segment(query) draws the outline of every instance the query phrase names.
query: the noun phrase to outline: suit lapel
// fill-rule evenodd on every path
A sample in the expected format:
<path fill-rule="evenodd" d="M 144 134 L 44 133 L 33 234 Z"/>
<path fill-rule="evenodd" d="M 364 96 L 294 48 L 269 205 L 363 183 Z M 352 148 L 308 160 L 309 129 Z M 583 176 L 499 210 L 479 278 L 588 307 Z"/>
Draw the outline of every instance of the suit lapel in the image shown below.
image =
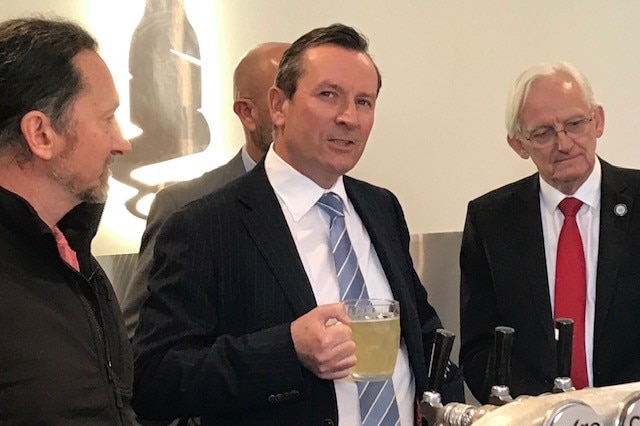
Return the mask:
<path fill-rule="evenodd" d="M 539 193 L 539 181 L 538 174 L 534 174 L 523 182 L 523 187 L 513 195 L 514 203 L 507 203 L 508 208 L 512 210 L 507 213 L 510 221 L 510 229 L 514 235 L 521 253 L 522 263 L 525 272 L 524 276 L 529 277 L 526 284 L 536 311 L 538 319 L 543 329 L 550 351 L 554 351 L 553 341 L 554 341 L 552 321 L 553 315 L 551 309 L 545 252 L 545 248 L 540 208 Z M 518 267 L 513 264 L 510 268 Z"/>
<path fill-rule="evenodd" d="M 238 197 L 241 204 L 240 213 L 242 222 L 265 260 L 290 303 L 297 318 L 317 306 L 309 281 L 279 203 L 266 175 L 262 161 L 239 183 Z"/>
<path fill-rule="evenodd" d="M 396 298 L 401 292 L 397 284 L 404 280 L 402 272 L 398 267 L 403 264 L 402 258 L 399 258 L 397 250 L 401 250 L 402 247 L 397 235 L 391 232 L 395 227 L 395 218 L 388 216 L 384 207 L 376 204 L 374 197 L 367 197 L 357 182 L 345 176 L 344 181 L 347 194 L 365 227 L 377 254 L 390 285 L 392 292 Z"/>
<path fill-rule="evenodd" d="M 610 307 L 617 283 L 618 270 L 628 234 L 627 232 L 633 206 L 633 198 L 624 193 L 627 185 L 617 169 L 604 161 L 600 160 L 602 168 L 601 200 L 600 213 L 600 225 L 596 287 L 596 300 L 594 334 L 594 343 L 600 339 L 607 314 Z M 621 216 L 615 213 L 616 205 L 620 208 L 626 207 L 625 214 Z"/>

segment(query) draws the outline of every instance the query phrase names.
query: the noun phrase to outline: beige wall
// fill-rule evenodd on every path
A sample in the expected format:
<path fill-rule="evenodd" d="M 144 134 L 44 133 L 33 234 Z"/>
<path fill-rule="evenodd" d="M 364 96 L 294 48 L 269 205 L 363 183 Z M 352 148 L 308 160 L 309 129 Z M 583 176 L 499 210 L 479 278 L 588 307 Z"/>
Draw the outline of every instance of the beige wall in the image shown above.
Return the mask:
<path fill-rule="evenodd" d="M 360 28 L 370 39 L 372 52 L 383 74 L 383 85 L 374 128 L 365 156 L 352 174 L 393 190 L 402 202 L 412 234 L 462 230 L 467 200 L 531 172 L 533 167 L 512 153 L 504 141 L 503 110 L 507 87 L 521 69 L 541 60 L 568 60 L 588 74 L 607 115 L 607 127 L 598 152 L 606 159 L 620 165 L 640 167 L 640 146 L 635 140 L 640 131 L 640 47 L 639 2 L 565 1 L 462 0 L 454 1 L 364 0 L 340 1 L 284 0 L 185 0 L 188 15 L 200 38 L 205 94 L 203 109 L 212 130 L 212 148 L 203 156 L 202 169 L 222 163 L 242 144 L 241 128 L 231 110 L 231 72 L 242 52 L 263 40 L 290 41 L 311 28 L 340 21 Z M 99 37 L 105 58 L 113 70 L 123 100 L 128 97 L 127 46 L 144 7 L 143 0 L 52 0 L 0 1 L 0 19 L 28 12 L 55 12 L 84 22 Z M 129 218 L 125 223 L 130 241 L 136 241 L 145 224 L 141 219 Z M 96 250 L 109 253 L 108 244 L 116 244 L 116 251 L 130 250 L 101 233 Z M 123 102 L 122 117 L 128 117 L 127 102 Z"/>

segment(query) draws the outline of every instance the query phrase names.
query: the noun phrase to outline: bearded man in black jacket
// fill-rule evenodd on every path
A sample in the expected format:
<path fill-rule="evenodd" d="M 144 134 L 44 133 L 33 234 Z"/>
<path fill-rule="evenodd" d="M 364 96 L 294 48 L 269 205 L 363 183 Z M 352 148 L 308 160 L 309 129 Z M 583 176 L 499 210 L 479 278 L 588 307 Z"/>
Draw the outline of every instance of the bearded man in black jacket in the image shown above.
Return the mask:
<path fill-rule="evenodd" d="M 132 414 L 129 407 L 132 385 L 132 356 L 115 296 L 107 278 L 90 252 L 91 241 L 96 232 L 108 188 L 109 164 L 114 156 L 130 150 L 130 145 L 123 137 L 114 116 L 119 101 L 111 75 L 97 52 L 97 41 L 75 23 L 26 17 L 0 23 L 0 322 L 0 424 L 132 425 Z"/>

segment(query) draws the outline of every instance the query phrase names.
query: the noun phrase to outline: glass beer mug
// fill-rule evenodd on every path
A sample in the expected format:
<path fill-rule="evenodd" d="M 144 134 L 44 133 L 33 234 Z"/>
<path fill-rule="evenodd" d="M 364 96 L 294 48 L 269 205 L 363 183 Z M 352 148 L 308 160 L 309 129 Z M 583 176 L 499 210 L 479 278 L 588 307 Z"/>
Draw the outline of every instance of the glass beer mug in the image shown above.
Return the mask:
<path fill-rule="evenodd" d="M 351 377 L 357 381 L 382 381 L 390 379 L 394 371 L 400 340 L 400 329 L 399 304 L 396 300 L 374 299 L 359 299 L 357 300 L 347 300 L 343 302 L 348 316 L 351 320 L 351 327 L 355 344 L 355 354 L 357 358 L 357 363 L 351 370 Z"/>

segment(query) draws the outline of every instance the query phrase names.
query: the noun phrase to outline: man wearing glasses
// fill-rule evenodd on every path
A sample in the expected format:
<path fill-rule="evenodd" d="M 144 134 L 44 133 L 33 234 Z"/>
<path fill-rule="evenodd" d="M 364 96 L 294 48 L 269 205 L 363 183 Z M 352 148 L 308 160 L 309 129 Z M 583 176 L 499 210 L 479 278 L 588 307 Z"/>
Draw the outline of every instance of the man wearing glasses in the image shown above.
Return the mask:
<path fill-rule="evenodd" d="M 557 365 L 554 318 L 574 319 L 574 331 L 571 376 L 575 388 L 610 385 L 640 380 L 640 247 L 635 236 L 640 234 L 640 216 L 634 211 L 634 200 L 640 199 L 640 171 L 617 168 L 596 157 L 596 141 L 604 132 L 604 110 L 596 101 L 587 79 L 567 63 L 537 65 L 526 70 L 516 79 L 508 99 L 506 118 L 508 144 L 523 159 L 531 158 L 539 172 L 493 191 L 469 203 L 461 250 L 461 362 L 465 378 L 474 395 L 482 402 L 486 402 L 492 382 L 487 370 L 496 326 L 509 326 L 515 329 L 516 337 L 513 349 L 511 391 L 513 396 L 524 394 L 535 395 L 552 390 Z"/>

